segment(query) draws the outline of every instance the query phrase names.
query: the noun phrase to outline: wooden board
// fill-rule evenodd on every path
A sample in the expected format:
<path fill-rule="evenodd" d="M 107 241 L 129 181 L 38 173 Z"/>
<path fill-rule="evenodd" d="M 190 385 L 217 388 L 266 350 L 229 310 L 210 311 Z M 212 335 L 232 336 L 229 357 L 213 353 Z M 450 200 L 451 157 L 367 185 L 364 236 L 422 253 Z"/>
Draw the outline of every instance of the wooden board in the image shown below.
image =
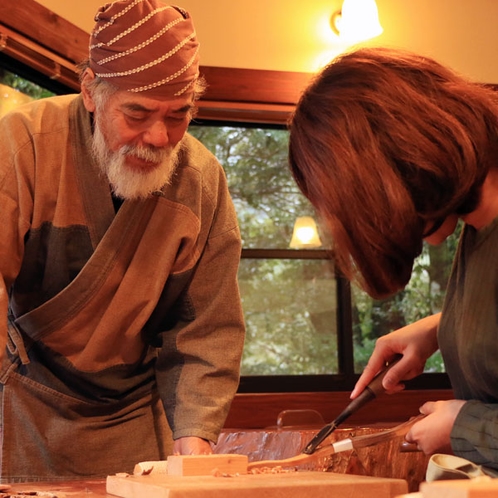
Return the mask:
<path fill-rule="evenodd" d="M 392 498 L 407 492 L 407 482 L 402 480 L 338 474 L 323 472 L 294 472 L 290 473 L 246 475 L 229 477 L 149 475 L 143 476 L 107 476 L 106 492 L 124 498 L 218 498 L 222 496 L 226 498 L 331 498 Z"/>
<path fill-rule="evenodd" d="M 420 490 L 423 498 L 498 498 L 498 479 L 493 479 L 485 477 L 468 480 L 457 480 L 437 481 L 429 483 L 425 482 L 421 483 Z"/>

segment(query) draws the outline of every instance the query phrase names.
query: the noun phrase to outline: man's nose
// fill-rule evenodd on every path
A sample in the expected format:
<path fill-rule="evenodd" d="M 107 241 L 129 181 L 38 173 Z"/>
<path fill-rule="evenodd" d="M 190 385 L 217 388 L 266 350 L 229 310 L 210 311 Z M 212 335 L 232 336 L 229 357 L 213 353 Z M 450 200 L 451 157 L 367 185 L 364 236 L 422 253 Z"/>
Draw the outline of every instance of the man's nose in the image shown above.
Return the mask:
<path fill-rule="evenodd" d="M 165 123 L 159 120 L 157 120 L 149 126 L 143 134 L 143 142 L 148 145 L 152 145 L 156 147 L 163 147 L 168 145 L 169 143 L 168 129 Z"/>

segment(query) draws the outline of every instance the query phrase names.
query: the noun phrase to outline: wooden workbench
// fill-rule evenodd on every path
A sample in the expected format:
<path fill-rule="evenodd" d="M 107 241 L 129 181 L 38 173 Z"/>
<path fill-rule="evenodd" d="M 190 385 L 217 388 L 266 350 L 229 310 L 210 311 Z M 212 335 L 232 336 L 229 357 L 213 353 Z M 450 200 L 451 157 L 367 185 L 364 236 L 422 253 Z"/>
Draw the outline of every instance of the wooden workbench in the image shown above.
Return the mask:
<path fill-rule="evenodd" d="M 392 441 L 370 448 L 364 448 L 357 451 L 350 451 L 330 456 L 324 469 L 329 472 L 319 473 L 320 477 L 311 477 L 318 486 L 321 481 L 349 483 L 345 486 L 350 489 L 356 481 L 364 483 L 366 478 L 382 478 L 375 481 L 376 485 L 383 484 L 395 480 L 408 482 L 408 489 L 403 492 L 418 491 L 420 482 L 425 472 L 426 457 L 420 453 L 400 453 L 400 441 Z M 233 430 L 226 430 L 221 434 L 215 453 L 235 453 L 248 455 L 250 461 L 287 458 L 296 455 L 308 440 L 316 433 L 316 429 L 270 429 L 241 431 Z M 13 491 L 47 491 L 57 495 L 57 491 L 65 498 L 108 498 L 114 495 L 106 494 L 106 481 L 100 480 L 62 481 L 39 484 L 35 483 L 17 484 L 13 487 Z M 362 435 L 377 432 L 378 428 L 346 428 L 337 429 L 332 439 L 338 440 L 353 435 Z M 285 479 L 290 482 L 296 477 L 275 476 L 280 482 Z M 382 491 L 379 496 L 389 498 L 394 495 Z M 258 479 L 270 485 L 271 478 L 263 477 Z M 252 482 L 258 480 L 251 478 L 259 476 L 244 476 Z M 312 467 L 300 469 L 304 471 L 317 470 Z M 331 474 L 343 474 L 337 477 L 326 477 Z M 401 490 L 396 490 L 396 494 L 402 494 Z M 304 478 L 301 472 L 299 479 Z M 340 484 L 333 484 L 337 488 Z"/>
<path fill-rule="evenodd" d="M 117 498 L 114 496 L 106 493 L 106 482 L 104 478 L 100 480 L 92 480 L 58 481 L 43 483 L 36 482 L 12 484 L 8 491 L 12 496 L 17 493 L 40 492 L 50 493 L 55 496 L 63 498 Z M 44 498 L 50 498 L 49 493 Z"/>

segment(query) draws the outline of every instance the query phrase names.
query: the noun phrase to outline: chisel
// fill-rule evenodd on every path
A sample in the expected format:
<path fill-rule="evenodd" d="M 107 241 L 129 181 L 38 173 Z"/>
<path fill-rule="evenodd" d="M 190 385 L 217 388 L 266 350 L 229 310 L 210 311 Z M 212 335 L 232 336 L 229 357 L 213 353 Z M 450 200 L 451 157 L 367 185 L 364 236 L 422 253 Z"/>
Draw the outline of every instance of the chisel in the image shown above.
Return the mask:
<path fill-rule="evenodd" d="M 349 405 L 340 413 L 336 419 L 322 428 L 303 449 L 302 453 L 310 455 L 314 453 L 319 445 L 343 422 L 367 403 L 385 391 L 382 385 L 382 382 L 386 374 L 403 356 L 398 354 L 383 370 L 376 375 L 359 396 L 349 403 Z"/>

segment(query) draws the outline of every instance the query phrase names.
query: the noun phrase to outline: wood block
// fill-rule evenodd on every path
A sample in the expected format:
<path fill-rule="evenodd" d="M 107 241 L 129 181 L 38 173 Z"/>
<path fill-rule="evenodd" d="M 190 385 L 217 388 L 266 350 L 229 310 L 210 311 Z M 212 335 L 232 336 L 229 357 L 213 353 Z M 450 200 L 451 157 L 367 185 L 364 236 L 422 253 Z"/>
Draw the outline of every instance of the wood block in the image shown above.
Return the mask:
<path fill-rule="evenodd" d="M 237 474 L 247 474 L 248 457 L 246 455 L 230 454 L 211 454 L 209 455 L 175 455 L 167 457 L 167 471 L 168 475 L 183 476 L 200 476 L 211 475 L 215 472 L 232 475 Z"/>
<path fill-rule="evenodd" d="M 493 479 L 485 477 L 468 480 L 449 480 L 445 481 L 425 482 L 421 483 L 420 488 L 423 498 L 494 498 L 498 497 L 498 479 Z"/>
<path fill-rule="evenodd" d="M 337 474 L 326 472 L 311 472 L 303 471 L 277 474 L 249 474 L 230 477 L 149 475 L 141 476 L 130 475 L 125 478 L 119 475 L 107 477 L 106 493 L 126 498 L 288 498 L 394 498 L 409 491 L 405 480 Z"/>

